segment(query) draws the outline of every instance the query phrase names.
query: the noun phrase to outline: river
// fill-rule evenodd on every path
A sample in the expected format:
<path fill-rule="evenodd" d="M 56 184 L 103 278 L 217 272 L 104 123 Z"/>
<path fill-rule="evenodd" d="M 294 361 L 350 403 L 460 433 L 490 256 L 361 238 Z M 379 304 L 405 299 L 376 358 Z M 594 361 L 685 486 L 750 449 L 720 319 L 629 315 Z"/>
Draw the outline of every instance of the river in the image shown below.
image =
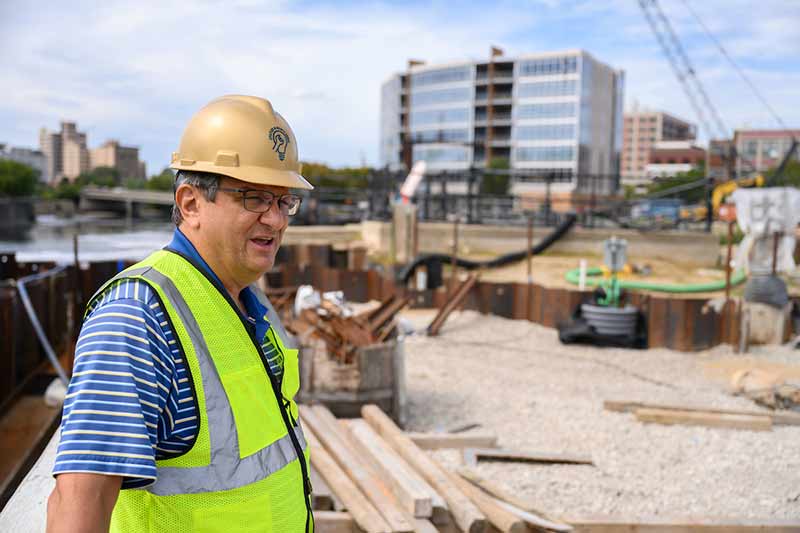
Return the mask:
<path fill-rule="evenodd" d="M 73 250 L 73 236 L 78 234 L 78 252 L 80 262 L 129 259 L 139 260 L 170 242 L 174 226 L 169 220 L 142 220 L 126 221 L 124 217 L 100 217 L 90 214 L 80 214 L 70 218 L 62 218 L 51 215 L 39 215 L 35 225 L 23 235 L 16 239 L 0 240 L 0 252 L 15 252 L 17 260 L 22 262 L 54 261 L 60 264 L 70 264 L 74 261 Z"/>

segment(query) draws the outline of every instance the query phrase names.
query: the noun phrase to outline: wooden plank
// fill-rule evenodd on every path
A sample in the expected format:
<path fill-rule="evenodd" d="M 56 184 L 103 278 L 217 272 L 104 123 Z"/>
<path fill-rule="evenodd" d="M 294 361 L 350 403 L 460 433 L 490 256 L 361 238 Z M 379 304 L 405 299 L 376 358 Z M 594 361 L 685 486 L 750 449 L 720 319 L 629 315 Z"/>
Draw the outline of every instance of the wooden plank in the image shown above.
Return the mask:
<path fill-rule="evenodd" d="M 429 336 L 436 336 L 449 315 L 459 306 L 460 306 L 470 291 L 477 281 L 477 276 L 472 274 L 454 291 L 452 297 L 448 299 L 444 307 L 441 308 L 427 329 Z"/>
<path fill-rule="evenodd" d="M 362 457 L 368 460 L 386 483 L 403 506 L 406 511 L 416 518 L 427 518 L 432 516 L 432 495 L 434 491 L 419 475 L 415 473 L 391 447 L 362 419 L 340 421 L 349 431 L 354 441 L 360 449 Z"/>
<path fill-rule="evenodd" d="M 363 417 L 419 474 L 423 476 L 438 493 L 444 498 L 457 525 L 464 533 L 483 533 L 486 529 L 486 518 L 474 504 L 454 485 L 449 476 L 406 435 L 394 423 L 388 416 L 375 405 L 365 405 L 361 411 Z"/>
<path fill-rule="evenodd" d="M 350 513 L 344 512 L 314 510 L 314 533 L 359 533 L 361 530 L 357 525 Z"/>
<path fill-rule="evenodd" d="M 334 498 L 331 490 L 312 464 L 309 470 L 309 476 L 312 488 L 312 509 L 315 511 L 331 511 L 336 509 L 334 502 Z"/>
<path fill-rule="evenodd" d="M 497 447 L 497 436 L 490 434 L 472 434 L 468 435 L 445 433 L 427 433 L 411 432 L 406 434 L 416 445 L 423 449 L 428 450 L 447 448 L 490 448 Z"/>
<path fill-rule="evenodd" d="M 635 521 L 615 518 L 598 517 L 568 519 L 575 533 L 615 533 L 619 532 L 632 533 L 787 533 L 800 531 L 800 519 L 781 520 L 764 519 L 760 520 L 733 520 L 729 521 L 721 520 L 714 521 L 700 518 L 676 518 L 662 517 Z"/>
<path fill-rule="evenodd" d="M 710 407 L 684 406 L 639 402 L 605 400 L 604 405 L 605 410 L 620 412 L 633 412 L 637 409 L 644 408 L 649 408 L 669 410 L 740 415 L 763 416 L 767 416 L 771 418 L 774 425 L 800 425 L 800 413 L 790 412 L 746 410 L 723 409 Z"/>
<path fill-rule="evenodd" d="M 594 465 L 590 456 L 577 454 L 553 452 L 533 452 L 502 449 L 470 448 L 466 448 L 463 453 L 464 461 L 466 465 L 475 465 L 480 460 L 511 462 L 542 463 L 555 464 L 577 464 Z"/>
<path fill-rule="evenodd" d="M 528 529 L 524 521 L 498 504 L 494 498 L 461 477 L 448 472 L 448 476 L 455 486 L 471 500 L 475 503 L 479 510 L 485 514 L 489 521 L 495 528 L 504 533 L 526 533 Z"/>
<path fill-rule="evenodd" d="M 42 396 L 26 395 L 18 399 L 0 421 L 0 509 L 4 506 L 20 482 L 34 463 L 56 429 L 61 416 L 61 409 L 47 406 Z"/>
<path fill-rule="evenodd" d="M 390 533 L 391 529 L 379 512 L 339 466 L 330 454 L 321 444 L 306 417 L 310 413 L 300 405 L 304 434 L 310 448 L 311 463 L 317 470 L 341 501 L 358 526 L 367 533 Z"/>
<path fill-rule="evenodd" d="M 686 425 L 758 431 L 772 431 L 772 419 L 767 416 L 760 416 L 732 414 L 708 413 L 647 408 L 641 408 L 634 411 L 636 418 L 641 422 L 671 425 Z"/>
<path fill-rule="evenodd" d="M 510 493 L 492 481 L 482 477 L 475 471 L 466 467 L 462 467 L 458 470 L 458 474 L 465 479 L 502 502 L 509 504 L 509 510 L 524 520 L 529 524 L 535 527 L 562 532 L 572 531 L 571 527 L 565 523 L 554 519 L 536 508 L 531 502 L 522 499 Z"/>
<path fill-rule="evenodd" d="M 322 405 L 317 405 L 311 408 L 300 406 L 304 409 L 302 416 L 310 426 L 321 442 L 327 448 L 331 455 L 381 513 L 393 532 L 413 532 L 413 526 L 405 517 L 402 511 L 390 496 L 375 472 L 354 453 L 351 444 L 333 415 L 328 408 Z"/>

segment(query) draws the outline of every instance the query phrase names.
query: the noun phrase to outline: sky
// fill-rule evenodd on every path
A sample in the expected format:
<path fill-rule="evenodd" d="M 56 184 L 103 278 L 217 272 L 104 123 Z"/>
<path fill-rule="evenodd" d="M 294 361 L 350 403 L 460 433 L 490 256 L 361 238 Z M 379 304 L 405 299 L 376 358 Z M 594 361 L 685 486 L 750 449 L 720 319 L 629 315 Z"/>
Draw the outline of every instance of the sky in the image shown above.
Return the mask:
<path fill-rule="evenodd" d="M 403 70 L 411 57 L 432 63 L 487 58 L 492 45 L 503 48 L 507 56 L 581 48 L 599 60 L 625 72 L 625 105 L 669 112 L 696 123 L 696 117 L 639 8 L 637 0 L 567 0 L 362 2 L 358 1 L 206 0 L 72 1 L 0 0 L 0 143 L 37 148 L 40 127 L 57 130 L 61 120 L 76 121 L 92 149 L 110 138 L 138 147 L 151 175 L 166 167 L 189 117 L 214 97 L 232 93 L 266 96 L 294 128 L 301 159 L 337 166 L 378 165 L 380 85 L 393 74 Z M 687 9 L 687 2 L 748 76 L 788 127 L 800 127 L 800 0 L 660 0 L 660 4 L 683 43 L 699 78 L 729 131 L 745 127 L 775 128 L 780 126 L 726 60 Z"/>

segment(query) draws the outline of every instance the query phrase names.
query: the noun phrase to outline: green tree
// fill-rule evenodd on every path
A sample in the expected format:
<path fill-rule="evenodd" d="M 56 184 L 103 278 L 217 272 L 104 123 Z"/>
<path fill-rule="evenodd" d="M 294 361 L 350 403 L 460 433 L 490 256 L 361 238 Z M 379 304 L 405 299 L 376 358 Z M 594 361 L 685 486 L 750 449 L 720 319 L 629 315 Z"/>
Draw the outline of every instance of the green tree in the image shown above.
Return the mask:
<path fill-rule="evenodd" d="M 507 170 L 510 168 L 509 159 L 501 157 L 495 157 L 490 160 L 487 171 L 485 172 L 481 182 L 480 193 L 491 195 L 507 195 L 510 187 L 510 177 L 508 172 L 491 172 L 491 170 Z"/>
<path fill-rule="evenodd" d="M 369 167 L 351 167 L 333 168 L 321 163 L 307 162 L 302 162 L 302 175 L 313 184 L 320 187 L 343 188 L 347 189 L 360 188 L 366 188 L 368 184 L 368 175 L 374 170 Z"/>
<path fill-rule="evenodd" d="M 778 184 L 797 187 L 800 187 L 800 161 L 793 159 L 788 162 L 780 179 Z M 765 178 L 768 183 L 777 170 L 777 166 L 765 172 Z"/>
<path fill-rule="evenodd" d="M 164 168 L 160 174 L 150 176 L 144 186 L 144 189 L 156 191 L 172 191 L 175 176 L 172 170 L 168 168 Z"/>
<path fill-rule="evenodd" d="M 705 178 L 705 164 L 701 164 L 697 167 L 686 172 L 679 173 L 673 177 L 660 179 L 647 186 L 647 194 L 652 194 L 668 190 L 674 187 L 691 183 L 699 180 Z M 683 199 L 688 203 L 697 203 L 704 200 L 706 192 L 703 186 L 698 187 L 678 193 L 678 196 Z"/>
<path fill-rule="evenodd" d="M 101 167 L 97 167 L 88 172 L 80 174 L 75 181 L 80 187 L 87 186 L 110 187 L 118 186 L 120 182 L 120 176 L 118 170 L 112 167 L 102 166 Z"/>
<path fill-rule="evenodd" d="M 33 195 L 36 189 L 38 174 L 36 170 L 29 166 L 15 161 L 7 160 L 0 160 L 0 196 L 9 196 L 16 197 Z"/>

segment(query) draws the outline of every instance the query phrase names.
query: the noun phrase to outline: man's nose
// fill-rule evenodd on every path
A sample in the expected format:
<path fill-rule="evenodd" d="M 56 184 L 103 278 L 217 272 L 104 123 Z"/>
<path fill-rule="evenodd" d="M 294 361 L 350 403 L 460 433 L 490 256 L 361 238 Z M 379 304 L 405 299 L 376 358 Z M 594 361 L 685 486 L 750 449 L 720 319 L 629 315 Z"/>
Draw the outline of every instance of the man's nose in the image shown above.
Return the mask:
<path fill-rule="evenodd" d="M 288 216 L 283 214 L 280 209 L 277 198 L 275 199 L 269 210 L 260 214 L 259 220 L 262 224 L 266 225 L 276 230 L 280 230 L 284 228 L 288 225 Z"/>

